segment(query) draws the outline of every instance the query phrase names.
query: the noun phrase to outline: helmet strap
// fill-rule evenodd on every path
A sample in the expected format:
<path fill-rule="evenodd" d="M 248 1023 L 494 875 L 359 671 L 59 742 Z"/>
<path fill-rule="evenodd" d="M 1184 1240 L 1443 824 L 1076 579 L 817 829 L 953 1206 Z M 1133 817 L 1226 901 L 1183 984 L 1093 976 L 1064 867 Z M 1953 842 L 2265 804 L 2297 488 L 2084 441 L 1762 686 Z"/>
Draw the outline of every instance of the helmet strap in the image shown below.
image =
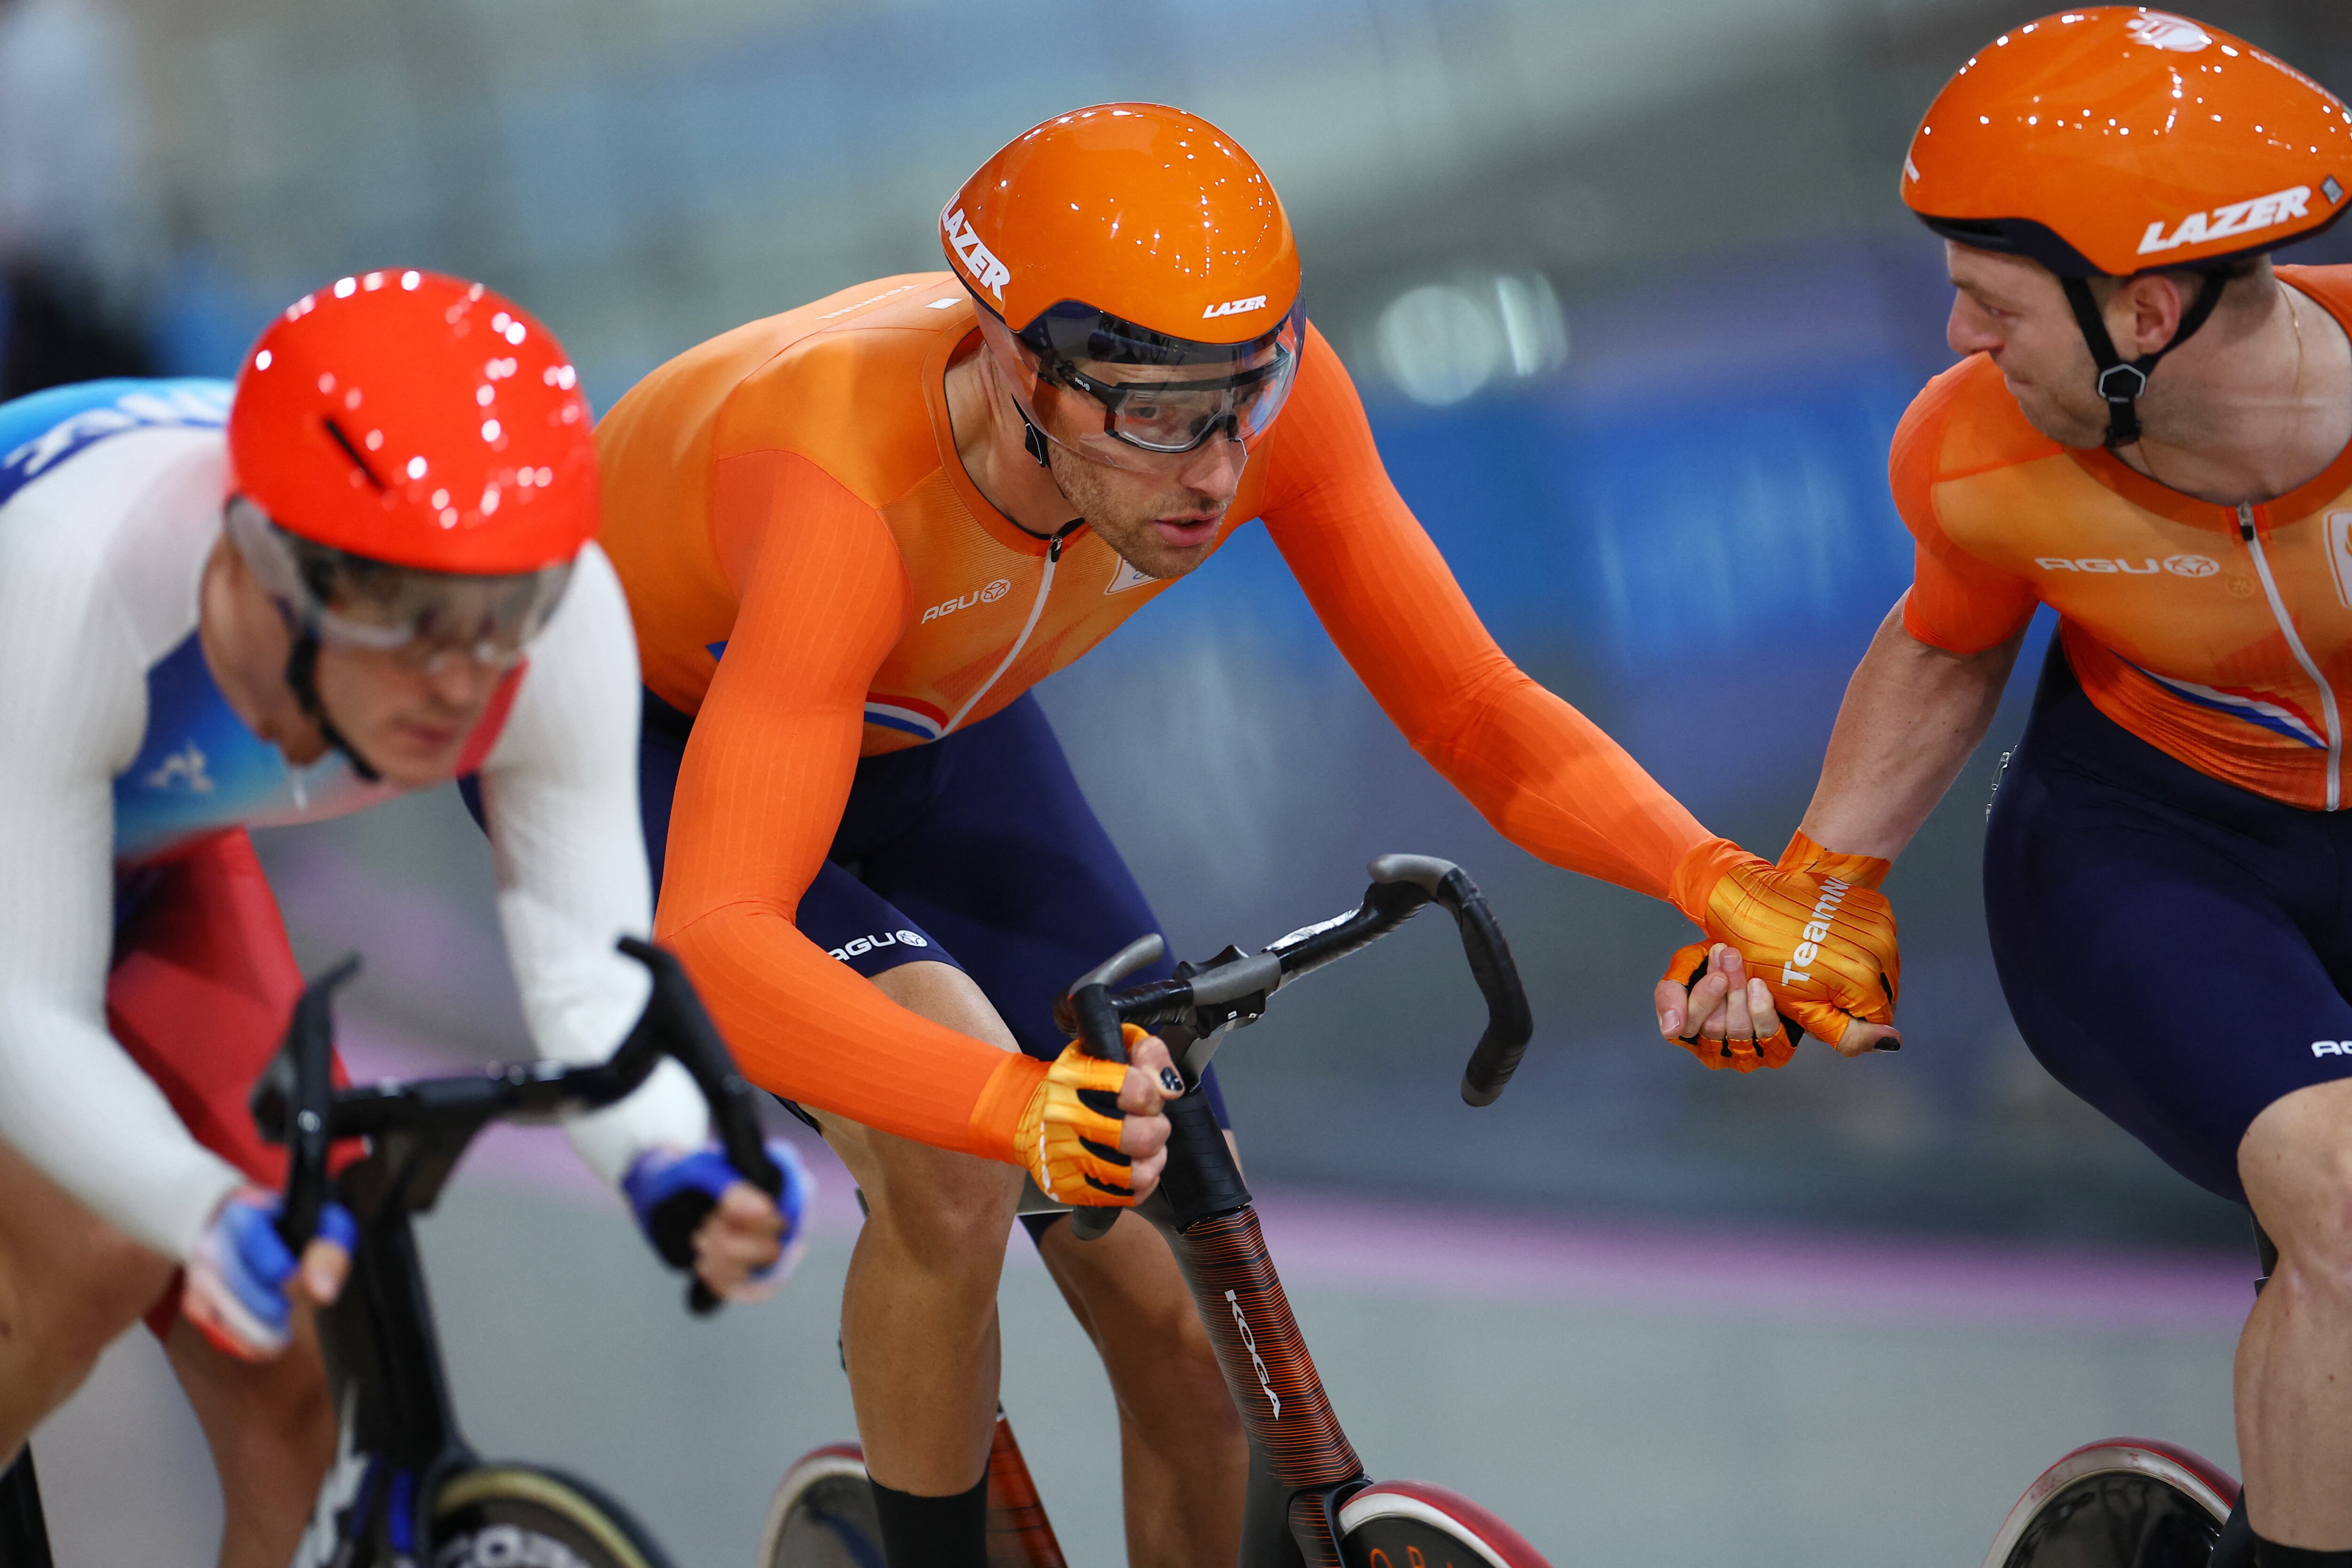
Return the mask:
<path fill-rule="evenodd" d="M 1040 467 L 1050 469 L 1051 465 L 1046 436 L 1029 416 L 1025 409 L 1022 409 L 1016 399 L 1015 407 L 1024 426 L 1024 447 Z"/>
<path fill-rule="evenodd" d="M 2109 423 L 2103 445 L 2111 449 L 2136 444 L 2143 437 L 2136 402 L 2146 393 L 2152 370 L 2162 358 L 2189 339 L 2210 317 L 2229 279 L 2219 273 L 2207 275 L 2206 285 L 2183 314 L 2173 338 L 2165 346 L 2131 361 L 2124 361 L 2115 347 L 2086 278 L 2063 277 L 2062 287 L 2096 366 L 2095 389 L 2109 406 Z"/>
<path fill-rule="evenodd" d="M 328 716 L 316 687 L 316 664 L 321 647 L 315 629 L 306 622 L 297 628 L 283 677 L 304 713 L 318 728 L 328 744 L 346 757 L 359 779 L 372 784 L 381 781 L 382 774 L 364 758 Z"/>

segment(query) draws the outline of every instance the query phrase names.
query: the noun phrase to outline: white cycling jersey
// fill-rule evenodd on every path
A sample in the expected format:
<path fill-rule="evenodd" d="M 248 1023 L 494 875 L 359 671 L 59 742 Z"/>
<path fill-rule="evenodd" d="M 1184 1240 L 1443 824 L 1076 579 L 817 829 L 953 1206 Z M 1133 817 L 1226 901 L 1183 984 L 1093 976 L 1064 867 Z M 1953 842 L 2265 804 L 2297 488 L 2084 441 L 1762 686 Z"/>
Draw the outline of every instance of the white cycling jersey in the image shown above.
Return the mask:
<path fill-rule="evenodd" d="M 221 1199 L 246 1179 L 184 1128 L 159 1089 L 109 1035 L 104 1014 L 118 874 L 205 832 L 335 816 L 392 797 L 394 786 L 362 783 L 339 752 L 299 770 L 236 718 L 211 679 L 195 637 L 201 568 L 221 533 L 228 386 L 217 382 L 111 382 L 70 388 L 0 406 L 0 1136 L 98 1214 L 145 1245 L 184 1261 Z M 638 1016 L 649 990 L 644 971 L 614 951 L 618 935 L 649 931 L 652 903 L 635 798 L 639 688 L 634 637 L 618 578 L 593 543 L 583 552 L 564 603 L 530 649 L 509 710 L 479 767 L 500 916 L 534 1045 L 544 1057 L 580 1063 L 604 1059 Z M 646 1148 L 698 1146 L 708 1136 L 707 1109 L 684 1069 L 667 1061 L 640 1092 L 568 1128 L 583 1158 L 612 1182 Z"/>

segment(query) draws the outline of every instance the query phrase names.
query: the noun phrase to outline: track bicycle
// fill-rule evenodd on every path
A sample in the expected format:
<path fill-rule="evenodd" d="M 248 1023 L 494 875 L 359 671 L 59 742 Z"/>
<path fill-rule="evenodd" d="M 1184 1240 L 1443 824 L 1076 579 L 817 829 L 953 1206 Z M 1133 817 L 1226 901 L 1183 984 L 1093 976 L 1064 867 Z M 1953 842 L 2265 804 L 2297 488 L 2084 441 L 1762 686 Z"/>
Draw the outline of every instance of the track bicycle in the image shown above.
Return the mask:
<path fill-rule="evenodd" d="M 1536 1550 L 1494 1514 L 1446 1489 L 1414 1481 L 1370 1482 L 1332 1408 L 1284 1293 L 1244 1181 L 1203 1096 L 1192 1092 L 1226 1032 L 1256 1020 L 1282 984 L 1377 941 L 1433 901 L 1452 913 L 1489 1017 L 1461 1082 L 1466 1103 L 1491 1104 L 1512 1077 L 1532 1033 L 1531 1014 L 1506 942 L 1485 899 L 1459 867 L 1434 858 L 1391 854 L 1370 863 L 1371 884 L 1358 909 L 1286 935 L 1255 955 L 1230 946 L 1202 965 L 1181 964 L 1173 979 L 1123 991 L 1111 987 L 1161 954 L 1161 938 L 1146 936 L 1076 982 L 1064 998 L 1056 1019 L 1097 1057 L 1125 1061 L 1120 1026 L 1131 1022 L 1160 1034 L 1181 1068 L 1188 1091 L 1166 1107 L 1173 1127 L 1160 1186 L 1132 1211 L 1166 1237 L 1194 1298 L 1246 1431 L 1250 1461 L 1239 1564 L 1258 1568 L 1549 1568 Z M 843 1442 L 816 1449 L 791 1468 L 772 1500 L 759 1559 L 762 1568 L 883 1568 L 881 1540 L 859 1447 Z M 1064 1559 L 1004 1416 L 999 1412 L 988 1475 L 988 1545 L 991 1568 L 1064 1568 Z M 1118 1211 L 1081 1208 L 1070 1219 L 1082 1238 L 1106 1233 Z M 1024 1212 L 1064 1212 L 1033 1192 Z"/>
<path fill-rule="evenodd" d="M 331 1078 L 331 994 L 359 969 L 350 958 L 305 988 L 279 1051 L 256 1085 L 251 1104 L 265 1137 L 289 1144 L 289 1173 L 278 1232 L 298 1258 L 311 1237 L 331 1188 L 358 1221 L 350 1274 L 341 1297 L 320 1313 L 320 1338 L 340 1426 L 337 1450 L 293 1562 L 297 1568 L 670 1568 L 670 1560 L 625 1508 L 586 1481 L 544 1466 L 481 1460 L 460 1435 L 411 1219 L 432 1206 L 469 1142 L 493 1121 L 541 1121 L 614 1104 L 641 1086 L 666 1055 L 684 1065 L 707 1100 L 719 1141 L 735 1170 L 774 1196 L 784 1179 L 763 1148 L 755 1093 L 741 1078 L 674 956 L 627 937 L 619 947 L 653 973 L 653 991 L 641 1019 L 608 1061 L 589 1068 L 524 1062 L 468 1075 L 336 1089 Z M 0 1568 L 50 1568 L 49 1548 L 28 1449 L 0 1480 Z M 340 1140 L 368 1138 L 367 1152 L 331 1177 L 329 1152 Z M 698 1314 L 717 1310 L 719 1300 L 696 1280 L 687 1302 Z"/>
<path fill-rule="evenodd" d="M 2239 1481 L 2225 1469 L 2186 1447 L 2156 1439 L 2115 1437 L 2086 1445 L 2063 1457 L 2030 1486 L 2003 1522 L 1984 1562 L 1984 1568 L 2252 1568 L 2252 1541 Z M 2258 1293 L 2277 1266 L 2277 1250 L 2257 1223 L 2254 1228 L 2260 1270 L 2253 1288 Z"/>

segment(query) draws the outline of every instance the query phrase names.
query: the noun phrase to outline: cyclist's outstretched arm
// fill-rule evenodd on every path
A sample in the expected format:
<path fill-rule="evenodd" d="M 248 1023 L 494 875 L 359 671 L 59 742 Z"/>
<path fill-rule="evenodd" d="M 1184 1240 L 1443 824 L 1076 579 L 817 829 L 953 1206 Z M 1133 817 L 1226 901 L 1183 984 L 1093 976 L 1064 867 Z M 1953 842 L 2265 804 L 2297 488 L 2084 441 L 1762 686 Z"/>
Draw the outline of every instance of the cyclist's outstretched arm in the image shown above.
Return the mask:
<path fill-rule="evenodd" d="M 530 649 L 530 663 L 501 734 L 479 775 L 498 884 L 498 905 L 534 1045 L 544 1057 L 576 1063 L 604 1061 L 637 1020 L 650 990 L 646 970 L 614 950 L 621 934 L 643 936 L 652 930 L 652 899 L 637 808 L 636 753 L 641 702 L 634 635 L 621 586 L 602 551 L 592 543 L 581 552 L 563 605 Z M 683 1068 L 666 1059 L 644 1087 L 615 1107 L 569 1121 L 566 1130 L 584 1160 L 609 1182 L 618 1183 L 635 1158 L 652 1148 L 697 1149 L 709 1136 L 708 1107 Z"/>
<path fill-rule="evenodd" d="M 1822 774 L 1800 829 L 1817 844 L 1836 846 L 1841 852 L 1895 859 L 1923 824 L 1990 728 L 2023 639 L 2022 628 L 1990 647 L 1969 654 L 1953 653 L 1913 636 L 1904 626 L 1904 600 L 1889 612 L 1851 679 L 1824 757 Z"/>
<path fill-rule="evenodd" d="M 152 656 L 97 559 L 104 535 L 71 515 L 44 515 L 21 499 L 0 519 L 0 1137 L 115 1227 L 167 1258 L 184 1261 L 225 1198 L 243 1183 L 238 1171 L 195 1142 L 152 1080 L 110 1036 L 105 1021 L 105 994 L 112 935 L 112 773 L 137 752 L 145 716 L 144 667 Z"/>
<path fill-rule="evenodd" d="M 1314 332 L 1303 354 L 1297 382 L 1274 439 L 1265 517 L 1269 531 L 1343 656 L 1414 748 L 1508 838 L 1553 864 L 1668 900 L 1676 866 L 1712 836 L 1599 726 L 1517 668 L 1484 627 L 1439 552 L 1386 476 L 1355 391 L 1329 344 Z"/>
<path fill-rule="evenodd" d="M 1899 969 L 1892 913 L 1875 890 L 1841 891 L 1829 916 L 1817 915 L 1822 879 L 1811 868 L 1776 868 L 1707 830 L 1590 720 L 1519 670 L 1492 640 L 1427 535 L 1382 471 L 1360 401 L 1328 343 L 1311 337 L 1283 424 L 1273 438 L 1265 522 L 1341 651 L 1409 741 L 1501 832 L 1540 858 L 1674 903 L 1712 940 L 1737 945 L 1769 980 L 1781 1011 L 1827 1039 L 1843 1039 L 1854 1020 L 1890 1025 Z M 1807 940 L 1806 931 L 1829 918 L 1827 941 Z"/>

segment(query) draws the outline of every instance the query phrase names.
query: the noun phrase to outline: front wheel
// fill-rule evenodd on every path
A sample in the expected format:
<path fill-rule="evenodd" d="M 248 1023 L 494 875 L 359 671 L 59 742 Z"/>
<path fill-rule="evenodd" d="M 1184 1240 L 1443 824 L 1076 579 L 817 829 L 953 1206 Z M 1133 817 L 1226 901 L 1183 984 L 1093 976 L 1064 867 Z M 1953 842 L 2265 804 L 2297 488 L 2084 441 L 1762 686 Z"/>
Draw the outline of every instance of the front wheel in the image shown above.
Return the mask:
<path fill-rule="evenodd" d="M 881 1535 L 860 1445 L 841 1442 L 818 1448 L 801 1458 L 786 1473 L 773 1495 L 762 1532 L 758 1562 L 761 1568 L 885 1568 Z"/>
<path fill-rule="evenodd" d="M 1549 1562 L 1518 1533 L 1489 1510 L 1448 1489 L 1416 1481 L 1379 1482 L 1353 1494 L 1339 1510 L 1341 1558 L 1347 1568 L 1549 1568 Z"/>
<path fill-rule="evenodd" d="M 2007 1517 L 1984 1563 L 1984 1568 L 2205 1568 L 2240 1489 L 2230 1474 L 2189 1449 L 2155 1440 L 2115 1438 L 2086 1446 L 2063 1457 L 2029 1488 Z"/>
<path fill-rule="evenodd" d="M 558 1472 L 531 1467 L 500 1465 L 461 1470 L 443 1484 L 434 1500 L 434 1542 L 429 1568 L 672 1568 L 668 1558 L 625 1510 L 590 1484 Z"/>

